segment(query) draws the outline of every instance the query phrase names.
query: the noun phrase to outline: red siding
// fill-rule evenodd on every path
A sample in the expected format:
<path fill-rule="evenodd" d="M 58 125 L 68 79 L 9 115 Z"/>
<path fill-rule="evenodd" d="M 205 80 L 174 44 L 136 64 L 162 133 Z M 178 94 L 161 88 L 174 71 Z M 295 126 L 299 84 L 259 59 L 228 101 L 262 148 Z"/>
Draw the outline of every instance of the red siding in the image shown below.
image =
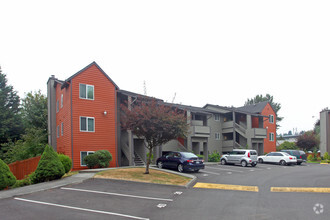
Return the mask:
<path fill-rule="evenodd" d="M 73 134 L 73 165 L 74 169 L 86 168 L 80 165 L 80 151 L 88 151 L 107 150 L 112 154 L 113 159 L 109 166 L 115 167 L 117 163 L 116 140 L 116 94 L 115 85 L 94 65 L 93 65 L 72 79 L 72 112 Z M 80 132 L 80 116 L 94 117 L 95 127 L 95 132 Z M 79 85 L 80 83 L 94 86 L 94 100 L 79 99 Z M 106 116 L 104 113 L 106 111 Z"/>
<path fill-rule="evenodd" d="M 274 117 L 274 122 L 272 123 L 270 123 L 268 119 L 264 121 L 264 128 L 267 128 L 267 137 L 268 138 L 264 139 L 264 152 L 266 153 L 274 151 L 276 151 L 276 115 L 269 103 L 268 103 L 263 110 L 261 114 L 266 116 L 273 115 Z M 272 141 L 269 140 L 270 133 L 273 133 L 274 135 L 274 140 Z"/>
<path fill-rule="evenodd" d="M 58 153 L 62 153 L 69 156 L 71 158 L 72 154 L 71 147 L 71 90 L 70 86 L 66 88 L 61 89 L 61 85 L 57 83 L 56 92 L 56 98 L 59 102 L 59 112 L 56 113 L 56 126 L 59 126 L 60 130 L 59 128 L 60 133 L 58 138 L 57 139 L 57 151 Z M 61 96 L 63 93 L 63 107 L 61 107 Z M 61 123 L 63 123 L 63 137 L 61 134 L 62 129 L 61 127 Z"/>

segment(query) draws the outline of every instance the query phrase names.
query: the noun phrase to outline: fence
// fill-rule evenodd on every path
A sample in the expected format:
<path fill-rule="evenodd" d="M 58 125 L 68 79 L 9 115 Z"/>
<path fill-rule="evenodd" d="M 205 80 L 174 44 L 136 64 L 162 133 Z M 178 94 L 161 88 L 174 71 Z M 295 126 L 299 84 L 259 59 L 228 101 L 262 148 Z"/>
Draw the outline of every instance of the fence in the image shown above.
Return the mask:
<path fill-rule="evenodd" d="M 18 180 L 24 179 L 24 177 L 31 173 L 35 171 L 38 165 L 41 156 L 37 156 L 37 157 L 26 159 L 28 160 L 17 161 L 8 165 L 11 171 L 17 179 Z"/>

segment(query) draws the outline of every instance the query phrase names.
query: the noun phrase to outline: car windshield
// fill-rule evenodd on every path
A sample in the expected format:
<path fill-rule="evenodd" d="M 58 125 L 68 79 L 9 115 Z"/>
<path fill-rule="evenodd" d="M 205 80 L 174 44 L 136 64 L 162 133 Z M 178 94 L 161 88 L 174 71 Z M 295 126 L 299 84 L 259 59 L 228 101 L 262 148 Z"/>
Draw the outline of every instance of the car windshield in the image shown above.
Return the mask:
<path fill-rule="evenodd" d="M 281 153 L 286 156 L 290 156 L 288 153 L 284 152 Z"/>
<path fill-rule="evenodd" d="M 184 153 L 180 153 L 186 158 L 198 157 L 194 154 L 189 152 L 182 152 Z"/>

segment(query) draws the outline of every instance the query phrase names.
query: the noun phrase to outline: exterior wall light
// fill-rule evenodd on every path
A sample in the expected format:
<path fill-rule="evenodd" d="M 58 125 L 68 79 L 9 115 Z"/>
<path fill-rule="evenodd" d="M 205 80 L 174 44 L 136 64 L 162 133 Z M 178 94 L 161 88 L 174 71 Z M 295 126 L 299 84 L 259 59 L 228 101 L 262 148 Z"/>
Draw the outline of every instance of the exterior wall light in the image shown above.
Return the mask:
<path fill-rule="evenodd" d="M 105 117 L 107 115 L 107 111 L 104 111 L 103 115 L 104 113 Z"/>

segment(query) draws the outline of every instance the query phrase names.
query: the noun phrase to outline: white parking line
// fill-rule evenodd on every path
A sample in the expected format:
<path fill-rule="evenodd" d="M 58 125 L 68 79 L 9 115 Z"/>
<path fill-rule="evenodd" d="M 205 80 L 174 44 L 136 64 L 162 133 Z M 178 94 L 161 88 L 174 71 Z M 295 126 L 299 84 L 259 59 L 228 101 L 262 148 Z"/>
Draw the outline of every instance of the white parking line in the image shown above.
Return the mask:
<path fill-rule="evenodd" d="M 32 203 L 40 204 L 45 205 L 58 207 L 70 209 L 84 211 L 88 212 L 104 214 L 108 215 L 112 215 L 117 216 L 124 217 L 132 219 L 147 220 L 149 220 L 149 218 L 140 217 L 123 214 L 111 212 L 96 210 L 89 209 L 76 207 L 63 205 L 52 203 L 43 202 L 39 201 L 31 200 L 20 198 L 13 198 L 16 200 Z"/>
<path fill-rule="evenodd" d="M 200 173 L 206 173 L 216 175 L 221 175 L 218 173 L 216 173 L 203 170 L 204 171 L 200 171 Z"/>
<path fill-rule="evenodd" d="M 207 167 L 208 169 L 212 169 L 221 170 L 235 172 L 243 173 L 243 171 L 234 170 L 230 169 L 226 169 L 213 167 Z"/>
<path fill-rule="evenodd" d="M 133 195 L 123 194 L 107 192 L 98 191 L 88 190 L 83 189 L 71 188 L 61 187 L 61 189 L 66 190 L 76 191 L 92 193 L 102 194 L 109 195 L 119 196 L 126 197 L 137 198 L 142 199 L 155 200 L 164 201 L 168 201 L 172 202 L 173 201 L 172 199 L 168 199 L 152 197 L 139 196 Z"/>

